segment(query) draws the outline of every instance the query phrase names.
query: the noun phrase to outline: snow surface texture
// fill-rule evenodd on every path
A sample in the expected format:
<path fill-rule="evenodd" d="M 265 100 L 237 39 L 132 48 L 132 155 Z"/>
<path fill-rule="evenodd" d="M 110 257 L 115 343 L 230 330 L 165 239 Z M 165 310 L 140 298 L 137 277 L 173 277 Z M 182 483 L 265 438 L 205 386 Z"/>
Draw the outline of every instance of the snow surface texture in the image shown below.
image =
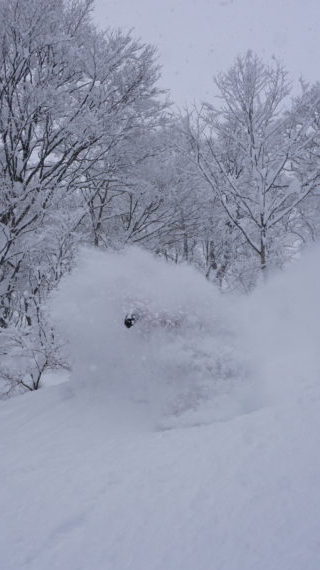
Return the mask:
<path fill-rule="evenodd" d="M 85 308 L 85 315 L 77 314 L 79 298 L 93 307 L 92 295 L 96 290 L 92 276 L 81 287 L 71 276 L 59 293 L 62 310 L 69 316 L 64 320 L 74 358 L 78 356 L 82 364 L 76 363 L 83 385 L 78 391 L 75 380 L 0 403 L 0 455 L 2 459 L 0 497 L 0 546 L 1 568 L 8 570 L 252 570 L 318 570 L 320 563 L 319 519 L 320 507 L 320 413 L 320 355 L 318 350 L 320 314 L 317 285 L 320 277 L 318 249 L 242 302 L 232 304 L 226 323 L 236 323 L 230 335 L 222 326 L 221 339 L 227 339 L 227 346 L 239 346 L 249 370 L 255 371 L 256 381 L 250 387 L 259 393 L 261 408 L 221 421 L 208 422 L 208 414 L 198 402 L 199 421 L 203 409 L 203 424 L 184 428 L 183 415 L 178 416 L 176 429 L 156 430 L 145 424 L 146 408 L 138 404 L 133 415 L 125 390 L 103 390 L 99 384 L 112 386 L 111 378 L 98 369 L 96 377 L 85 360 L 93 354 L 86 344 L 98 340 L 93 323 L 84 322 L 91 312 Z M 137 329 L 123 330 L 114 323 L 113 332 L 121 341 Z M 197 317 L 208 319 L 205 304 L 195 309 Z M 78 277 L 89 262 L 86 253 L 78 269 Z M 122 309 L 122 300 L 107 320 L 118 319 L 117 307 Z M 106 319 L 97 309 L 98 327 Z M 86 388 L 97 386 L 98 399 Z M 219 406 L 229 408 L 230 402 L 220 399 Z M 78 333 L 73 314 L 83 331 Z M 95 353 L 105 345 L 101 339 Z M 121 278 L 118 285 L 119 294 L 123 289 Z M 189 287 L 197 278 L 192 274 Z M 147 278 L 153 284 L 153 272 Z M 131 359 L 123 356 L 129 367 Z M 169 301 L 166 310 L 174 308 Z M 114 355 L 107 346 L 106 354 Z"/>
<path fill-rule="evenodd" d="M 58 326 L 69 340 L 73 367 L 72 380 L 76 389 L 87 390 L 108 402 L 117 398 L 123 401 L 140 403 L 151 421 L 173 423 L 175 417 L 184 415 L 185 421 L 197 423 L 199 405 L 206 405 L 209 420 L 237 415 L 253 404 L 247 400 L 247 384 L 244 380 L 244 362 L 238 351 L 234 314 L 230 312 L 232 302 L 224 297 L 196 271 L 190 267 L 171 264 L 137 248 L 130 248 L 122 253 L 106 253 L 84 248 L 76 270 L 64 280 L 52 303 L 54 317 Z M 138 320 L 130 330 L 123 325 L 127 313 L 138 314 Z M 222 398 L 225 402 L 224 408 L 217 404 Z"/>

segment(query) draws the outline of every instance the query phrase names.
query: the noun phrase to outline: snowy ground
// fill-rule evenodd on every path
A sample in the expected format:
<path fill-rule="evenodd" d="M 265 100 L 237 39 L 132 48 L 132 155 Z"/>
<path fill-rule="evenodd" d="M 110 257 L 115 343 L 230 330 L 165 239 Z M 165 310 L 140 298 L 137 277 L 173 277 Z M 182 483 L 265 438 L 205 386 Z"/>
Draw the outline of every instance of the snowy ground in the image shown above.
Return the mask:
<path fill-rule="evenodd" d="M 179 397 L 179 390 L 165 378 L 160 393 L 162 406 L 156 407 L 150 393 L 143 399 L 136 400 L 126 391 L 115 389 L 107 374 L 109 391 L 101 386 L 104 356 L 95 364 L 99 382 L 95 383 L 95 371 L 85 367 L 80 390 L 75 379 L 0 404 L 0 446 L 1 468 L 0 506 L 0 544 L 1 568 L 11 570 L 317 570 L 320 566 L 320 383 L 318 282 L 317 251 L 285 275 L 278 278 L 237 310 L 238 347 L 224 330 L 219 336 L 229 347 L 223 355 L 233 354 L 230 374 L 224 376 L 228 390 L 208 391 L 191 404 L 192 389 L 184 409 L 171 410 L 163 396 L 169 384 L 171 396 Z M 237 391 L 234 379 L 234 367 L 240 352 L 244 354 L 244 363 L 238 362 L 242 377 L 245 365 L 250 373 L 250 382 Z M 70 335 L 74 359 L 84 345 L 79 342 L 79 330 L 73 331 L 76 344 Z M 209 361 L 204 350 L 205 365 L 195 377 L 201 385 Z M 79 355 L 78 372 L 88 355 Z M 135 350 L 141 350 L 142 339 L 133 342 Z M 180 356 L 171 366 L 181 370 Z M 175 347 L 185 347 L 186 336 Z M 75 299 L 80 294 L 69 284 Z M 143 375 L 150 369 L 150 361 L 147 368 L 139 368 Z M 154 366 L 163 365 L 163 354 Z M 185 358 L 191 357 L 189 343 Z M 184 396 L 188 390 L 188 384 L 183 386 Z"/>

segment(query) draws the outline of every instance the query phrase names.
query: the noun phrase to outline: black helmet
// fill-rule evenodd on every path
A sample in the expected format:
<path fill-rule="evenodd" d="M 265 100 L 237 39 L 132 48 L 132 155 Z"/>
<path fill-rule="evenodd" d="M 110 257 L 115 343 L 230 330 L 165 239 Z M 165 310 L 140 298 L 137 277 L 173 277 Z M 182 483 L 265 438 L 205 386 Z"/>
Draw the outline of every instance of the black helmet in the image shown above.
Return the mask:
<path fill-rule="evenodd" d="M 131 328 L 133 326 L 137 319 L 137 315 L 133 314 L 127 314 L 124 320 L 124 324 L 127 328 Z"/>

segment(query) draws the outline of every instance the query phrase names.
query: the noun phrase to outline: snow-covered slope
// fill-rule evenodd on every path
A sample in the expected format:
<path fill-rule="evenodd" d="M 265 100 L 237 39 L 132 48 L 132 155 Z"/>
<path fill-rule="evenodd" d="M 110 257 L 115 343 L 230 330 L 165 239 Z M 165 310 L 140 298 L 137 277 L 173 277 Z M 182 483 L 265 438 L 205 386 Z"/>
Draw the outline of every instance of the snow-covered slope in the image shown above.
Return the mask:
<path fill-rule="evenodd" d="M 1 567 L 7 570 L 33 569 L 93 570 L 209 570 L 318 570 L 320 559 L 319 527 L 320 499 L 320 448 L 319 391 L 311 392 L 299 401 L 282 406 L 269 408 L 224 422 L 190 428 L 153 432 L 141 428 L 137 420 L 120 410 L 118 420 L 109 421 L 102 405 L 93 409 L 69 395 L 65 387 L 58 386 L 2 404 L 0 410 L 1 432 L 1 526 L 0 537 Z"/>
<path fill-rule="evenodd" d="M 188 410 L 175 416 L 175 422 L 149 413 L 148 402 L 134 401 L 118 390 L 75 389 L 74 380 L 2 403 L 0 407 L 0 446 L 1 468 L 0 506 L 0 547 L 1 569 L 13 570 L 318 570 L 320 563 L 320 413 L 320 358 L 316 349 L 319 343 L 319 305 L 317 301 L 318 251 L 250 299 L 235 309 L 239 342 L 234 354 L 242 348 L 245 363 L 250 371 L 250 388 L 254 405 L 246 407 L 238 394 L 235 399 L 239 404 L 231 410 L 232 394 L 218 398 L 221 413 L 219 421 L 216 406 L 208 407 L 201 397 L 197 402 L 196 422 Z M 232 393 L 234 384 L 233 380 L 227 384 Z"/>

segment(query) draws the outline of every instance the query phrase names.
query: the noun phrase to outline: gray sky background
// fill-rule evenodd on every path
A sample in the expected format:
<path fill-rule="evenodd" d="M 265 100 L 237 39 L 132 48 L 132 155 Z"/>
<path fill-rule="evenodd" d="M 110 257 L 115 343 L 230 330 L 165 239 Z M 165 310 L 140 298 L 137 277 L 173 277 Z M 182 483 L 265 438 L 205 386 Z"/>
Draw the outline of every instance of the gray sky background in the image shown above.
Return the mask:
<path fill-rule="evenodd" d="M 251 49 L 255 51 L 267 61 L 274 55 L 284 64 L 293 80 L 297 81 L 301 75 L 308 81 L 320 80 L 320 0 L 95 0 L 95 21 L 101 28 L 118 27 L 126 30 L 134 28 L 134 34 L 146 42 L 154 44 L 158 48 L 160 64 L 163 66 L 161 86 L 170 89 L 172 99 L 180 106 L 197 101 L 212 99 L 215 92 L 212 79 L 217 72 L 227 70 L 237 55 Z"/>

